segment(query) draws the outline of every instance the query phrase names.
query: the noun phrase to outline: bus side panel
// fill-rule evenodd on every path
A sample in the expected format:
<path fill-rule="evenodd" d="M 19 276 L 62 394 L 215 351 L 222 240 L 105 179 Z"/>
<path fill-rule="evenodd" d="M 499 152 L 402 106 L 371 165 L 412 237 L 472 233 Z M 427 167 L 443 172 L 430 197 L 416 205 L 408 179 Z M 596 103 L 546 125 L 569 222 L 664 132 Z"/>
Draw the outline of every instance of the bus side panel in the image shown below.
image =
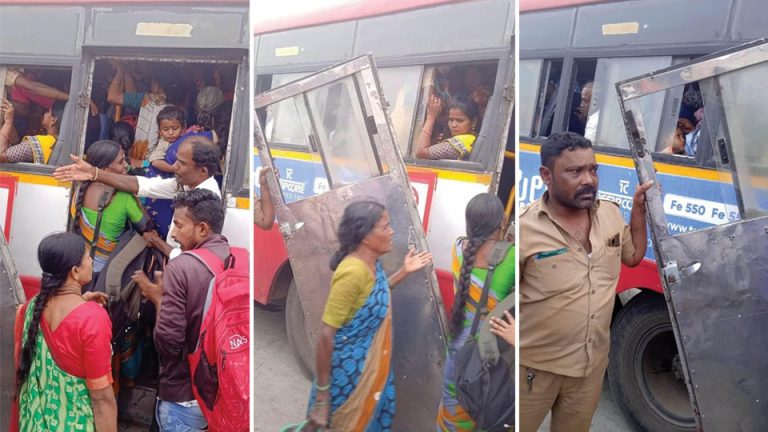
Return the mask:
<path fill-rule="evenodd" d="M 490 47 L 503 48 L 509 43 L 504 38 L 508 13 L 513 3 L 507 0 L 480 0 L 471 2 L 459 3 L 412 11 L 400 14 L 388 15 L 360 20 L 358 24 L 355 54 L 359 55 L 372 52 L 379 58 L 408 56 L 417 54 L 446 52 L 446 47 L 450 45 L 450 53 L 483 49 Z M 483 31 L 477 31 L 478 22 L 482 25 Z M 445 40 L 451 40 L 450 44 L 446 44 Z"/>
<path fill-rule="evenodd" d="M 667 227 L 671 235 L 688 232 L 731 221 L 738 217 L 736 198 L 732 185 L 717 180 L 715 171 L 667 164 L 657 164 L 657 177 L 664 194 L 664 208 L 667 219 Z M 629 222 L 633 196 L 638 183 L 633 161 L 628 157 L 608 155 L 597 153 L 596 157 L 599 167 L 600 180 L 598 198 L 617 202 L 625 220 Z M 521 143 L 521 150 L 519 154 L 521 177 L 518 190 L 521 206 L 529 204 L 543 194 L 545 187 L 539 173 L 540 160 L 538 145 Z M 619 285 L 626 288 L 641 287 L 662 291 L 656 266 L 643 262 L 644 270 L 633 269 L 633 276 L 627 276 L 626 282 Z M 651 241 L 649 236 L 645 259 L 655 263 Z M 695 211 L 702 209 L 706 209 L 701 215 Z"/>
<path fill-rule="evenodd" d="M 270 298 L 272 287 L 279 270 L 288 259 L 288 255 L 283 238 L 278 228 L 274 227 L 267 231 L 261 229 L 257 227 L 254 228 L 254 246 L 253 250 L 254 270 L 254 297 L 255 301 L 261 304 L 267 304 Z"/>
<path fill-rule="evenodd" d="M 620 275 L 616 291 L 619 294 L 633 288 L 641 288 L 653 290 L 659 293 L 663 293 L 663 289 L 660 278 L 657 266 L 656 261 L 651 259 L 645 258 L 635 268 L 630 268 L 622 264 Z"/>
<path fill-rule="evenodd" d="M 222 234 L 228 239 L 230 245 L 250 249 L 249 237 L 247 234 L 248 229 L 244 227 L 247 227 L 252 224 L 253 217 L 252 213 L 249 209 L 231 208 L 227 208 Z"/>
<path fill-rule="evenodd" d="M 672 2 L 665 0 L 630 1 L 613 2 L 596 5 L 583 6 L 578 9 L 577 20 L 573 37 L 573 46 L 578 48 L 616 46 L 638 46 L 646 44 L 667 44 L 673 41 L 678 44 L 708 42 L 715 38 L 722 38 L 726 33 L 727 20 L 729 16 L 730 3 L 719 0 L 680 0 Z M 610 25 L 618 26 L 614 34 Z"/>
<path fill-rule="evenodd" d="M 10 248 L 12 257 L 31 257 L 27 259 L 15 259 L 18 272 L 21 275 L 39 276 L 41 272 L 37 258 L 37 248 L 41 240 L 48 234 L 66 230 L 67 218 L 67 212 L 69 201 L 69 190 L 65 187 L 31 183 L 20 180 L 14 205 L 11 225 Z"/>
<path fill-rule="evenodd" d="M 247 48 L 251 37 L 243 34 L 242 29 L 248 28 L 248 10 L 241 7 L 209 9 L 184 7 L 176 9 L 160 9 L 156 7 L 138 6 L 118 7 L 93 8 L 93 30 L 87 33 L 86 44 L 109 46 L 203 48 Z"/>
<path fill-rule="evenodd" d="M 36 56 L 48 55 L 74 57 L 79 56 L 79 49 L 82 43 L 81 29 L 86 9 L 79 7 L 22 6 L 1 6 L 0 12 L 0 52 L 4 55 L 19 55 L 28 56 L 32 52 Z"/>
<path fill-rule="evenodd" d="M 433 254 L 433 260 L 436 268 L 450 271 L 451 267 L 452 251 L 455 246 L 456 239 L 460 236 L 466 235 L 464 212 L 467 204 L 471 198 L 480 193 L 488 192 L 488 184 L 463 181 L 439 177 L 437 181 L 432 201 L 429 219 L 429 229 L 427 233 L 427 239 L 430 250 Z"/>

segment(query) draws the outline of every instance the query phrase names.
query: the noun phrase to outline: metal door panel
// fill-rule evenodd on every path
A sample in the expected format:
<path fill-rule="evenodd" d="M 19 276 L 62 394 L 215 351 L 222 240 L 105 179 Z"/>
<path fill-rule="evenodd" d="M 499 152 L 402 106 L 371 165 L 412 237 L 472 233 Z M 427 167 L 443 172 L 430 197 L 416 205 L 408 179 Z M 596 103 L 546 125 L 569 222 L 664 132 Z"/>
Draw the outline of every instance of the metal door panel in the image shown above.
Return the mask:
<path fill-rule="evenodd" d="M 329 267 L 329 260 L 338 247 L 336 231 L 345 207 L 355 200 L 375 199 L 387 207 L 394 232 L 394 250 L 381 258 L 386 273 L 391 274 L 398 269 L 410 246 L 426 251 L 427 245 L 402 159 L 394 141 L 391 123 L 382 104 L 381 90 L 371 57 L 361 57 L 257 96 L 255 106 L 259 109 L 286 99 L 304 95 L 322 86 L 331 85 L 353 75 L 356 82 L 360 106 L 371 138 L 360 143 L 371 146 L 383 174 L 359 182 L 346 185 L 335 184 L 334 189 L 299 201 L 285 203 L 275 178 L 268 178 L 270 190 L 277 200 L 276 217 L 285 241 L 311 339 L 314 344 L 321 324 L 321 316 L 330 287 L 332 272 Z M 393 429 L 405 431 L 433 430 L 440 398 L 445 350 L 443 306 L 433 268 L 430 266 L 411 275 L 392 291 L 393 329 L 393 352 L 397 406 Z M 275 166 L 256 115 L 256 147 L 265 166 Z M 323 159 L 326 175 L 330 173 L 328 165 L 336 162 L 323 151 L 324 140 L 315 140 L 313 144 Z M 302 127 L 315 131 L 314 118 Z"/>
<path fill-rule="evenodd" d="M 20 280 L 3 234 L 0 229 L 0 341 L 2 341 L 2 349 L 0 349 L 0 385 L 0 429 L 6 430 L 10 422 L 11 403 L 15 390 L 16 375 L 14 355 L 14 325 L 17 307 L 26 301 Z"/>
<path fill-rule="evenodd" d="M 768 253 L 768 216 L 758 219 L 715 227 L 701 231 L 661 239 L 659 245 L 666 263 L 675 262 L 680 270 L 679 282 L 668 284 L 668 301 L 677 320 L 679 340 L 684 351 L 704 431 L 749 431 L 768 430 L 768 373 L 768 332 L 764 331 L 768 324 L 768 267 L 764 264 Z"/>
<path fill-rule="evenodd" d="M 657 261 L 665 288 L 665 295 L 680 355 L 680 360 L 699 429 L 705 431 L 739 431 L 768 430 L 768 418 L 765 405 L 768 400 L 768 334 L 764 330 L 768 325 L 768 269 L 765 263 L 768 251 L 768 216 L 754 217 L 741 206 L 726 218 L 724 212 L 720 217 L 723 224 L 697 231 L 673 235 L 668 231 L 661 188 L 654 187 L 646 193 L 648 219 Z M 723 185 L 743 203 L 742 195 L 747 192 L 737 179 L 745 156 L 733 153 L 754 144 L 754 136 L 730 135 L 727 120 L 739 120 L 738 113 L 729 118 L 723 99 L 726 89 L 720 80 L 724 75 L 738 73 L 740 78 L 750 67 L 767 62 L 768 41 L 761 40 L 681 65 L 627 80 L 616 84 L 630 146 L 640 182 L 656 179 L 651 150 L 656 141 L 649 139 L 644 124 L 655 120 L 653 115 L 643 116 L 641 98 L 698 81 L 704 101 L 705 120 L 701 122 L 703 134 L 714 148 L 712 162 Z M 751 172 L 750 180 L 762 185 L 764 172 Z M 700 141 L 696 156 L 697 161 L 703 148 Z"/>

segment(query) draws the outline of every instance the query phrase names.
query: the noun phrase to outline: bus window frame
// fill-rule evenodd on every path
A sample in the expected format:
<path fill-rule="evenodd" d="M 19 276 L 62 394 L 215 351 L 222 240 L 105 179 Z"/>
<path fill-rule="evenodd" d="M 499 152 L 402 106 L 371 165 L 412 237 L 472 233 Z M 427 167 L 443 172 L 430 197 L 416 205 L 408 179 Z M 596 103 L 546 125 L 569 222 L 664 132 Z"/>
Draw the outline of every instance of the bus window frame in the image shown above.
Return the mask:
<path fill-rule="evenodd" d="M 505 90 L 504 76 L 506 75 L 505 58 L 501 57 L 491 58 L 423 63 L 422 78 L 419 94 L 417 98 L 418 104 L 414 112 L 416 116 L 411 134 L 411 140 L 407 154 L 402 155 L 406 165 L 478 173 L 487 172 L 495 170 L 503 151 L 498 155 L 490 149 L 486 142 L 490 140 L 485 133 L 490 129 L 496 130 L 500 127 L 505 127 L 509 119 L 500 119 L 500 109 Z M 486 115 L 477 136 L 469 160 L 451 160 L 447 159 L 435 160 L 418 158 L 413 155 L 414 143 L 420 133 L 425 121 L 427 104 L 429 95 L 425 90 L 430 87 L 436 66 L 447 66 L 490 65 L 496 63 L 495 74 L 492 91 L 486 106 Z M 500 144 L 494 144 L 494 148 L 498 147 Z M 514 64 L 509 66 L 514 68 Z"/>
<path fill-rule="evenodd" d="M 68 142 L 67 137 L 71 136 L 70 131 L 76 127 L 75 116 L 75 106 L 78 99 L 74 91 L 79 75 L 79 58 L 44 58 L 24 56 L 4 56 L 0 62 L 0 66 L 9 67 L 25 67 L 59 69 L 70 68 L 69 101 L 76 101 L 72 103 L 67 102 L 64 113 L 64 117 L 56 144 L 47 164 L 38 164 L 25 162 L 15 163 L 0 163 L 0 172 L 10 172 L 51 176 L 56 167 L 71 162 L 67 154 L 74 153 L 74 140 Z M 5 96 L 5 87 L 2 88 L 3 96 Z M 58 147 L 65 150 L 57 150 Z"/>
<path fill-rule="evenodd" d="M 235 89 L 230 120 L 230 127 L 227 150 L 224 156 L 224 166 L 222 192 L 224 200 L 228 195 L 246 198 L 250 197 L 250 183 L 244 179 L 250 176 L 250 166 L 246 159 L 250 146 L 250 139 L 248 131 L 248 121 L 250 117 L 247 108 L 249 85 L 248 67 L 249 59 L 247 51 L 240 49 L 221 50 L 205 49 L 206 53 L 201 55 L 200 50 L 173 50 L 173 54 L 163 53 L 158 50 L 97 47 L 84 49 L 82 64 L 83 70 L 80 84 L 85 95 L 90 99 L 93 86 L 93 77 L 97 60 L 118 60 L 130 62 L 138 61 L 142 62 L 196 64 L 227 64 L 236 66 Z M 77 141 L 76 154 L 82 156 L 84 152 L 88 114 L 81 106 L 77 114 L 77 126 L 75 138 Z M 245 119 L 239 122 L 235 122 L 241 112 L 245 113 Z M 233 150 L 233 144 L 238 142 L 246 143 Z M 246 92 L 241 97 L 237 94 L 241 92 Z M 231 160 L 235 152 L 234 162 Z"/>

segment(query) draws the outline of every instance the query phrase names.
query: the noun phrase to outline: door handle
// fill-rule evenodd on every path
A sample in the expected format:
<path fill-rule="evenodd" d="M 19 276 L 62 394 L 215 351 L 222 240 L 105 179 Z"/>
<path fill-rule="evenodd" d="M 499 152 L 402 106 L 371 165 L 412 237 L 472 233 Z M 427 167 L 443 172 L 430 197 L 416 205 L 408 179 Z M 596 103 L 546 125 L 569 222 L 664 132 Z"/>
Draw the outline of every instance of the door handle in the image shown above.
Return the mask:
<path fill-rule="evenodd" d="M 680 268 L 679 270 L 685 277 L 690 276 L 697 272 L 701 269 L 701 262 L 695 261 L 697 262 L 694 262 L 688 266 Z"/>
<path fill-rule="evenodd" d="M 286 222 L 284 222 L 278 225 L 282 236 L 286 239 L 292 238 L 294 234 L 304 226 L 304 222 L 298 222 L 293 224 Z"/>

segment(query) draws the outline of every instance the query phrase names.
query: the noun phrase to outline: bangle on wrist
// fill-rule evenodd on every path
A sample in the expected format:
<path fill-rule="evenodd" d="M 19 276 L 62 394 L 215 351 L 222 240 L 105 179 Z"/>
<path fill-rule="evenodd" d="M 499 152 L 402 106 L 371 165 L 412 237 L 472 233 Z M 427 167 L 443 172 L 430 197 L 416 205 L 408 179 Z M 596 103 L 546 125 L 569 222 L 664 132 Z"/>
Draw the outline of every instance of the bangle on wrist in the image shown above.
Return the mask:
<path fill-rule="evenodd" d="M 97 166 L 96 169 L 95 174 L 92 180 L 93 181 L 97 181 L 98 176 L 99 172 L 99 168 Z"/>
<path fill-rule="evenodd" d="M 329 383 L 323 386 L 319 386 L 317 383 L 317 381 L 314 381 L 313 384 L 314 387 L 317 392 L 325 392 L 329 390 L 331 386 L 331 384 Z"/>

